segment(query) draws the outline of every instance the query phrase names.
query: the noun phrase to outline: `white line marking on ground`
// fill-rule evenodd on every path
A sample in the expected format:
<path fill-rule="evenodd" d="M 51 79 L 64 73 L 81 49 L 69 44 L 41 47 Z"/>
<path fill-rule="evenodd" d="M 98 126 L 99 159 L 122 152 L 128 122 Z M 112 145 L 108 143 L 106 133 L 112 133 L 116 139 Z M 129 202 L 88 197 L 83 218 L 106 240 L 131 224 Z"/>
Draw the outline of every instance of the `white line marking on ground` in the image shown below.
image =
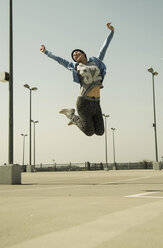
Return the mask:
<path fill-rule="evenodd" d="M 152 192 L 147 192 L 141 193 L 130 195 L 125 196 L 125 197 L 130 198 L 153 198 L 158 199 L 156 198 L 160 199 L 163 198 L 163 196 L 151 196 L 151 194 L 155 194 L 161 192 L 159 191 L 150 191 Z"/>

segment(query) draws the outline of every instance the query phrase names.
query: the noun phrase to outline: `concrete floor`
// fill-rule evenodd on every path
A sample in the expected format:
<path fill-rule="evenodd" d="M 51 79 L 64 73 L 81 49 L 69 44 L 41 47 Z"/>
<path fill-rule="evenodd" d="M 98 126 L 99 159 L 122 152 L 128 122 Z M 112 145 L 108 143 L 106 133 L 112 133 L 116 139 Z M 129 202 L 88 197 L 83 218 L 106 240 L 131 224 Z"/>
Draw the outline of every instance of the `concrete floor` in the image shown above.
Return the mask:
<path fill-rule="evenodd" d="M 129 171 L 97 171 L 75 172 L 52 172 L 30 173 L 22 173 L 22 185 L 0 185 L 0 248 L 61 248 L 163 248 L 162 232 L 163 226 L 163 171 L 145 170 L 131 170 Z"/>

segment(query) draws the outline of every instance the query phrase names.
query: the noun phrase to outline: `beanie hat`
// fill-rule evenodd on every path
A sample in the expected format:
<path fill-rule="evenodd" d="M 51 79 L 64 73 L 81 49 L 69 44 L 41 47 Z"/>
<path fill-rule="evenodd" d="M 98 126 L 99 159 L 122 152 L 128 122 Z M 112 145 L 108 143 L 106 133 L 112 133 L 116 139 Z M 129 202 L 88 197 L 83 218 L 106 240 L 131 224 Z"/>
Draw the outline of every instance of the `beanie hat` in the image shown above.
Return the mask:
<path fill-rule="evenodd" d="M 87 58 L 87 57 L 84 51 L 83 51 L 79 49 L 74 49 L 71 54 L 72 59 L 76 62 L 73 57 L 73 53 L 76 51 L 78 51 L 84 54 L 86 58 Z"/>

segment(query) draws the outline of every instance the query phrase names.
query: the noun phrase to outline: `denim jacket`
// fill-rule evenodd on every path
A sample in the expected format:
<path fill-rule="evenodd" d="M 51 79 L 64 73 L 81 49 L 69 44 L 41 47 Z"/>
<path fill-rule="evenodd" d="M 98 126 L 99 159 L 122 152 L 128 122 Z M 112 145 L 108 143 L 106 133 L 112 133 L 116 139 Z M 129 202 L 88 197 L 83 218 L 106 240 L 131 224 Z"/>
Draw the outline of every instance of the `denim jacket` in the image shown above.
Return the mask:
<path fill-rule="evenodd" d="M 114 33 L 114 31 L 111 31 L 111 32 L 107 38 L 106 39 L 102 47 L 99 52 L 99 55 L 96 57 L 90 57 L 88 61 L 90 62 L 94 61 L 97 66 L 100 70 L 102 78 L 102 82 L 106 73 L 106 67 L 104 63 L 102 62 L 104 58 L 106 51 L 109 45 Z M 72 62 L 70 62 L 60 57 L 53 54 L 47 50 L 46 49 L 45 53 L 47 56 L 53 59 L 66 68 L 72 72 L 73 77 L 73 81 L 80 84 L 80 79 L 78 74 L 76 70 L 78 63 Z"/>

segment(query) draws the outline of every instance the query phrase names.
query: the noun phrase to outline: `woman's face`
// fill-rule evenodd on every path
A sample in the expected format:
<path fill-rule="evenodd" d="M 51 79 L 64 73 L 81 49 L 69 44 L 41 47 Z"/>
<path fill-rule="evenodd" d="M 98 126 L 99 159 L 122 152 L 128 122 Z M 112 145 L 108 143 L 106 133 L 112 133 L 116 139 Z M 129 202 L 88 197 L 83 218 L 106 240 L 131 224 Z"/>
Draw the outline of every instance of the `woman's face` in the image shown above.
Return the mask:
<path fill-rule="evenodd" d="M 81 63 L 86 63 L 87 61 L 85 54 L 80 51 L 75 51 L 73 54 L 73 58 L 76 62 Z"/>

